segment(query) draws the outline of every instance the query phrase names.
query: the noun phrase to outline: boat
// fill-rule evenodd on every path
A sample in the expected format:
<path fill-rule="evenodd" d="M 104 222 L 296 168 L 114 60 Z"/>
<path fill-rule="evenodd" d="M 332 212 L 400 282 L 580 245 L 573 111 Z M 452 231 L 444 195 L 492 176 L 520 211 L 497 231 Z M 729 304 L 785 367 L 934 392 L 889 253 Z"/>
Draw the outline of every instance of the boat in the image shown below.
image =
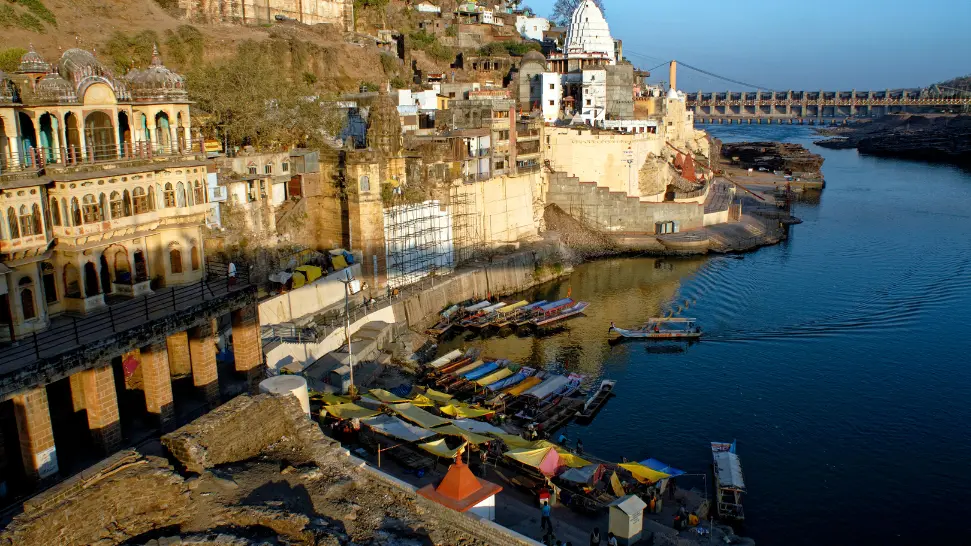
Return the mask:
<path fill-rule="evenodd" d="M 511 321 L 518 313 L 522 309 L 527 308 L 530 302 L 523 300 L 501 308 L 497 311 L 495 316 L 489 325 L 502 329 L 502 328 L 510 325 Z"/>
<path fill-rule="evenodd" d="M 599 389 L 587 399 L 584 405 L 577 415 L 579 421 L 585 421 L 589 422 L 599 410 L 613 395 L 613 390 L 616 384 L 615 380 L 604 379 L 601 383 Z"/>
<path fill-rule="evenodd" d="M 426 330 L 427 335 L 441 336 L 451 329 L 454 324 L 454 321 L 461 309 L 460 305 L 453 305 L 440 314 L 441 320 L 434 326 Z"/>
<path fill-rule="evenodd" d="M 652 318 L 641 327 L 634 329 L 625 329 L 617 327 L 612 321 L 608 333 L 614 333 L 624 338 L 635 339 L 680 340 L 696 340 L 701 338 L 702 334 L 701 330 L 697 323 L 697 319 L 691 318 Z"/>
<path fill-rule="evenodd" d="M 565 305 L 550 311 L 543 311 L 542 314 L 534 318 L 531 322 L 535 327 L 544 327 L 555 323 L 581 314 L 590 304 L 586 302 L 578 302 Z M 545 306 L 539 309 L 541 310 L 545 309 Z"/>
<path fill-rule="evenodd" d="M 480 309 L 474 314 L 461 321 L 461 326 L 468 328 L 472 327 L 479 328 L 487 325 L 492 322 L 495 312 L 507 305 L 503 302 L 497 303 Z"/>
<path fill-rule="evenodd" d="M 745 492 L 745 484 L 739 459 L 736 453 L 736 442 L 731 443 L 719 442 L 711 442 L 715 483 L 715 496 L 717 513 L 720 518 L 739 521 L 744 520 L 744 513 L 740 498 Z"/>

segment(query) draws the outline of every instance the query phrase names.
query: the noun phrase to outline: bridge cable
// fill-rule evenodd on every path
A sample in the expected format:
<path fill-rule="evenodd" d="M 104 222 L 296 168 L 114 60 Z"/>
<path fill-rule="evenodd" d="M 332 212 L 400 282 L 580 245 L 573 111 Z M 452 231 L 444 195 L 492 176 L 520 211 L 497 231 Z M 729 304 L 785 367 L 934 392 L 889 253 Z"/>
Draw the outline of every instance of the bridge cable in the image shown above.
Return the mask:
<path fill-rule="evenodd" d="M 680 65 L 703 74 L 722 80 L 733 83 L 756 89 L 775 92 L 775 90 L 765 86 L 757 85 L 725 77 L 693 66 L 682 61 L 675 61 Z"/>

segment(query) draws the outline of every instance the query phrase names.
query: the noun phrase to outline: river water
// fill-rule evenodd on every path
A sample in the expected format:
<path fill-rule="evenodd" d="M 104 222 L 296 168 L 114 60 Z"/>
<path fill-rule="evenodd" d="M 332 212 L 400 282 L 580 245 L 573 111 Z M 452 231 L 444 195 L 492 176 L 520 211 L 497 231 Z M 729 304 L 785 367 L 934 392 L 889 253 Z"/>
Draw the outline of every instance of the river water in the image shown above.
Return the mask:
<path fill-rule="evenodd" d="M 541 287 L 524 297 L 554 300 L 572 290 L 572 298 L 592 302 L 586 316 L 569 322 L 563 330 L 540 339 L 515 337 L 454 340 L 447 345 L 481 345 L 486 355 L 506 357 L 520 363 L 587 374 L 589 386 L 604 378 L 618 379 L 617 394 L 589 426 L 571 425 L 563 430 L 571 442 L 581 437 L 587 451 L 608 460 L 656 458 L 690 472 L 705 473 L 711 462 L 708 442 L 736 440 L 747 483 L 746 524 L 738 531 L 762 544 L 906 544 L 961 543 L 968 538 L 958 513 L 971 489 L 971 250 L 971 174 L 954 167 L 859 156 L 854 150 L 823 150 L 811 145 L 812 135 L 806 126 L 707 126 L 713 135 L 724 140 L 774 140 L 800 143 L 823 155 L 827 186 L 820 196 L 795 205 L 793 214 L 804 220 L 782 244 L 736 257 L 720 256 L 684 259 L 621 258 L 582 264 L 568 280 Z M 611 320 L 629 326 L 678 307 L 682 316 L 698 317 L 707 338 L 677 353 L 644 343 L 608 344 L 606 331 Z"/>

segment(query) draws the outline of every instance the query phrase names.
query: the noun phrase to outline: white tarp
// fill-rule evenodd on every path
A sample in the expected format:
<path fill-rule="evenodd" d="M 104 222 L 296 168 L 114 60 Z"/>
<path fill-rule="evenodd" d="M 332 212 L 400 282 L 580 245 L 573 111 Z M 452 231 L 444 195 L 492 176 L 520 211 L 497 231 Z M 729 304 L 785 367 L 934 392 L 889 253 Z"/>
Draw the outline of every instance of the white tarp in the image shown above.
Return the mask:
<path fill-rule="evenodd" d="M 524 394 L 533 396 L 539 399 L 543 399 L 555 392 L 562 387 L 569 383 L 570 379 L 566 376 L 562 375 L 556 375 L 529 390 Z"/>
<path fill-rule="evenodd" d="M 466 431 L 481 434 L 509 434 L 508 432 L 500 428 L 485 422 L 468 419 L 455 419 L 451 422 L 456 426 Z"/>
<path fill-rule="evenodd" d="M 382 415 L 367 419 L 362 419 L 361 422 L 378 432 L 408 442 L 414 442 L 434 436 L 434 433 L 425 429 L 408 423 L 396 417 L 388 415 Z"/>
<path fill-rule="evenodd" d="M 437 359 L 428 365 L 436 369 L 442 367 L 463 355 L 462 351 L 457 349 Z"/>
<path fill-rule="evenodd" d="M 483 301 L 473 305 L 465 308 L 466 311 L 470 313 L 475 312 L 486 307 L 490 306 L 490 301 Z"/>
<path fill-rule="evenodd" d="M 728 487 L 740 489 L 745 488 L 740 462 L 736 454 L 726 451 L 714 453 L 715 469 L 719 483 L 723 487 Z"/>

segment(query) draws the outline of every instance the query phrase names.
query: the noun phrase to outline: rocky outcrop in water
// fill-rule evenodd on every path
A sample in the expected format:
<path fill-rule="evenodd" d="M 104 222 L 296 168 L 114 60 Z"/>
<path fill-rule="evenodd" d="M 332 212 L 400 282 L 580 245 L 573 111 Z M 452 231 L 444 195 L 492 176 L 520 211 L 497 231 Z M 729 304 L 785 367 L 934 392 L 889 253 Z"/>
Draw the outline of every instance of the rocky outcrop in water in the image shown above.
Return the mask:
<path fill-rule="evenodd" d="M 824 161 L 822 156 L 810 152 L 801 145 L 775 142 L 740 142 L 736 143 L 720 143 L 720 153 L 723 158 L 728 159 L 742 167 L 757 169 L 762 168 L 772 171 L 781 171 L 792 174 L 818 174 Z"/>
<path fill-rule="evenodd" d="M 815 142 L 819 146 L 836 149 L 856 148 L 862 153 L 896 158 L 967 164 L 971 164 L 971 115 L 954 115 L 942 114 L 920 115 L 901 114 L 882 117 L 874 121 L 833 131 L 819 131 L 823 134 L 836 136 Z"/>

